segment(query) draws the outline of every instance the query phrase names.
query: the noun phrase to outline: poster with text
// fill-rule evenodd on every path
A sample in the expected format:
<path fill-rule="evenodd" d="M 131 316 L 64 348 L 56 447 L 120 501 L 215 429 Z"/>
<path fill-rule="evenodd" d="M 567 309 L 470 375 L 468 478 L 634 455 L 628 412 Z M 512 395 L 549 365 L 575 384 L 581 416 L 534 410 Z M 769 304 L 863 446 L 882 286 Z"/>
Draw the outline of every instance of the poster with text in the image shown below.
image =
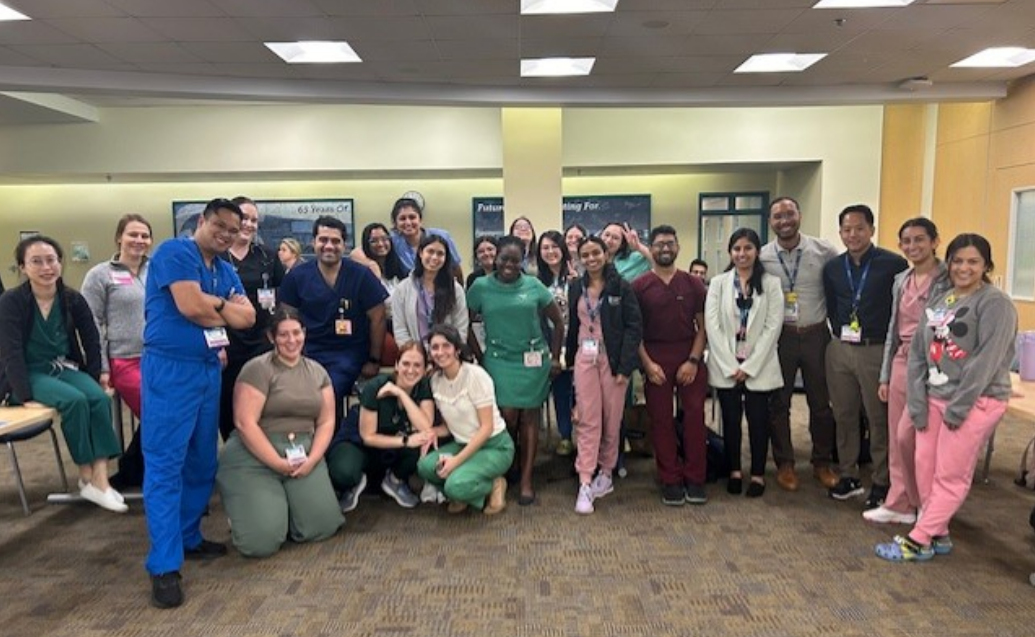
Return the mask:
<path fill-rule="evenodd" d="M 609 223 L 616 221 L 628 224 L 635 229 L 644 241 L 649 234 L 651 219 L 651 195 L 598 195 L 596 196 L 566 196 L 562 198 L 562 213 L 560 222 L 552 228 L 561 231 L 576 223 L 583 225 L 591 234 L 597 234 Z M 502 197 L 474 197 L 472 202 L 474 237 L 485 235 L 498 236 L 506 233 L 504 214 L 504 201 Z M 536 228 L 537 233 L 551 228 Z"/>

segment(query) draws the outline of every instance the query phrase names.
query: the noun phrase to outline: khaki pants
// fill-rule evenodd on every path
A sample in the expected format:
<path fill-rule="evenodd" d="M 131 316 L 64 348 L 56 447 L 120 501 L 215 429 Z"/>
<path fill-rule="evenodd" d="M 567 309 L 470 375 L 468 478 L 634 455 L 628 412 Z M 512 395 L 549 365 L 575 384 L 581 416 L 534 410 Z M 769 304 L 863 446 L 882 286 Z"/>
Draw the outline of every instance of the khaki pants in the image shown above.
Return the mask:
<path fill-rule="evenodd" d="M 889 483 L 887 405 L 878 399 L 879 375 L 883 357 L 883 344 L 851 345 L 832 338 L 827 348 L 826 359 L 827 383 L 836 423 L 836 438 L 841 477 L 858 478 L 858 461 L 860 450 L 860 409 L 864 409 L 869 422 L 870 434 L 870 449 L 873 460 L 873 484 L 887 487 Z"/>

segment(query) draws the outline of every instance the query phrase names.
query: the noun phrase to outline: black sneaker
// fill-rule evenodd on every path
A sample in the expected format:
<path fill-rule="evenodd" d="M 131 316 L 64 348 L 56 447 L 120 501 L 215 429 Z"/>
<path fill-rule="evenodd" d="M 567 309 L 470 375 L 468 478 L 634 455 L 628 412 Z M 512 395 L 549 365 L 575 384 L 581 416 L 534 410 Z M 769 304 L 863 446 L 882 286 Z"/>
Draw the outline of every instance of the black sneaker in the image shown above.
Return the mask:
<path fill-rule="evenodd" d="M 831 498 L 842 501 L 863 495 L 865 492 L 859 480 L 855 478 L 851 478 L 843 477 L 836 486 L 828 490 L 828 493 Z"/>
<path fill-rule="evenodd" d="M 707 503 L 707 496 L 704 486 L 699 484 L 685 484 L 685 500 L 688 504 L 697 505 L 702 505 Z"/>
<path fill-rule="evenodd" d="M 888 487 L 880 485 L 874 484 L 864 504 L 864 509 L 867 510 L 878 508 L 884 503 L 888 492 Z"/>
<path fill-rule="evenodd" d="M 152 588 L 152 595 L 151 599 L 152 605 L 158 608 L 172 608 L 180 606 L 183 602 L 184 597 L 180 583 L 181 576 L 178 571 L 169 572 L 151 576 Z"/>
<path fill-rule="evenodd" d="M 193 548 L 184 550 L 184 557 L 188 560 L 209 560 L 221 557 L 227 555 L 227 548 L 225 544 L 210 541 L 203 539 L 200 544 Z"/>
<path fill-rule="evenodd" d="M 663 485 L 661 489 L 662 495 L 661 500 L 664 505 L 671 506 L 682 506 L 685 502 L 685 492 L 682 484 L 678 484 L 676 485 Z"/>

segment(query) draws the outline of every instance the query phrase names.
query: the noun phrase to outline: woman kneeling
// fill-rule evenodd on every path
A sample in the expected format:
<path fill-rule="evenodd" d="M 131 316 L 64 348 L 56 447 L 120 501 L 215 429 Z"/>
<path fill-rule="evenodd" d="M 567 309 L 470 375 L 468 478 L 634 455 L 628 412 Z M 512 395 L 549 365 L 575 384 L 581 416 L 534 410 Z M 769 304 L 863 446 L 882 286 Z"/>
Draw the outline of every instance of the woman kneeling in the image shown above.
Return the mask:
<path fill-rule="evenodd" d="M 482 509 L 486 515 L 497 514 L 505 508 L 506 481 L 503 476 L 513 461 L 514 447 L 496 403 L 494 384 L 488 373 L 479 366 L 461 359 L 463 342 L 458 331 L 452 326 L 436 325 L 429 332 L 430 356 L 436 368 L 430 379 L 435 402 L 454 441 L 423 457 L 418 464 L 418 474 L 444 492 L 450 501 L 449 512 L 458 513 L 470 506 Z"/>
<path fill-rule="evenodd" d="M 274 350 L 250 360 L 242 370 L 234 389 L 234 421 L 236 429 L 226 443 L 217 475 L 217 485 L 230 522 L 233 544 L 244 556 L 265 557 L 275 553 L 288 535 L 295 542 L 319 541 L 332 536 L 345 521 L 340 513 L 324 459 L 334 428 L 334 393 L 328 374 L 318 363 L 302 356 L 305 334 L 298 311 L 283 305 L 274 312 L 269 329 Z"/>

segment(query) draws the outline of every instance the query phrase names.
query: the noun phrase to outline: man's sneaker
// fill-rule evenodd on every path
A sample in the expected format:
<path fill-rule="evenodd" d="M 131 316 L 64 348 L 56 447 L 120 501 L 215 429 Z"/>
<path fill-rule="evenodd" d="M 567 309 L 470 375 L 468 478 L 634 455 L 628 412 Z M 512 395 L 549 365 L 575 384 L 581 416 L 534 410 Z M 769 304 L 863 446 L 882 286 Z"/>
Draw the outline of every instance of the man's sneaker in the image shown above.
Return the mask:
<path fill-rule="evenodd" d="M 590 484 L 590 489 L 594 500 L 601 498 L 613 492 L 613 481 L 610 475 L 605 474 L 601 472 L 594 478 Z"/>
<path fill-rule="evenodd" d="M 685 502 L 694 505 L 701 505 L 707 503 L 707 496 L 703 485 L 695 484 L 686 484 L 684 491 L 684 496 Z"/>
<path fill-rule="evenodd" d="M 840 480 L 836 486 L 828 490 L 828 493 L 831 498 L 842 501 L 863 495 L 865 492 L 859 480 L 855 478 L 849 478 L 845 477 Z"/>
<path fill-rule="evenodd" d="M 151 601 L 153 606 L 164 609 L 177 607 L 182 605 L 184 598 L 180 582 L 181 576 L 178 571 L 169 572 L 151 576 L 152 592 Z"/>
<path fill-rule="evenodd" d="M 916 514 L 912 512 L 906 513 L 902 513 L 892 510 L 882 505 L 875 508 L 865 510 L 862 514 L 863 518 L 870 522 L 881 524 L 914 524 L 916 521 Z"/>
<path fill-rule="evenodd" d="M 887 496 L 888 487 L 874 484 L 864 504 L 864 509 L 868 510 L 877 508 L 882 506 Z"/>
<path fill-rule="evenodd" d="M 343 513 L 347 513 L 356 509 L 358 505 L 360 496 L 367 486 L 367 478 L 366 474 L 362 474 L 359 483 L 350 489 L 346 490 L 339 499 L 339 504 Z"/>
<path fill-rule="evenodd" d="M 913 541 L 907 536 L 895 536 L 892 542 L 877 544 L 874 550 L 877 556 L 888 561 L 903 562 L 915 562 L 931 560 L 936 554 L 931 546 L 923 546 Z"/>
<path fill-rule="evenodd" d="M 206 560 L 215 559 L 226 555 L 228 551 L 225 544 L 224 544 L 203 539 L 197 546 L 184 550 L 184 558 L 190 560 Z"/>
<path fill-rule="evenodd" d="M 661 500 L 664 505 L 671 506 L 682 506 L 685 502 L 685 492 L 682 485 L 663 485 L 661 489 L 662 496 Z"/>
<path fill-rule="evenodd" d="M 588 515 L 594 513 L 592 486 L 587 484 L 582 484 L 579 489 L 575 506 L 575 513 L 582 515 Z"/>
<path fill-rule="evenodd" d="M 404 508 L 415 508 L 420 503 L 420 499 L 412 492 L 406 482 L 398 479 L 390 470 L 386 472 L 381 484 L 381 488 L 384 493 L 396 501 L 398 505 Z"/>
<path fill-rule="evenodd" d="M 946 555 L 950 554 L 953 548 L 953 543 L 949 535 L 942 536 L 935 536 L 931 538 L 932 549 L 936 555 Z"/>

